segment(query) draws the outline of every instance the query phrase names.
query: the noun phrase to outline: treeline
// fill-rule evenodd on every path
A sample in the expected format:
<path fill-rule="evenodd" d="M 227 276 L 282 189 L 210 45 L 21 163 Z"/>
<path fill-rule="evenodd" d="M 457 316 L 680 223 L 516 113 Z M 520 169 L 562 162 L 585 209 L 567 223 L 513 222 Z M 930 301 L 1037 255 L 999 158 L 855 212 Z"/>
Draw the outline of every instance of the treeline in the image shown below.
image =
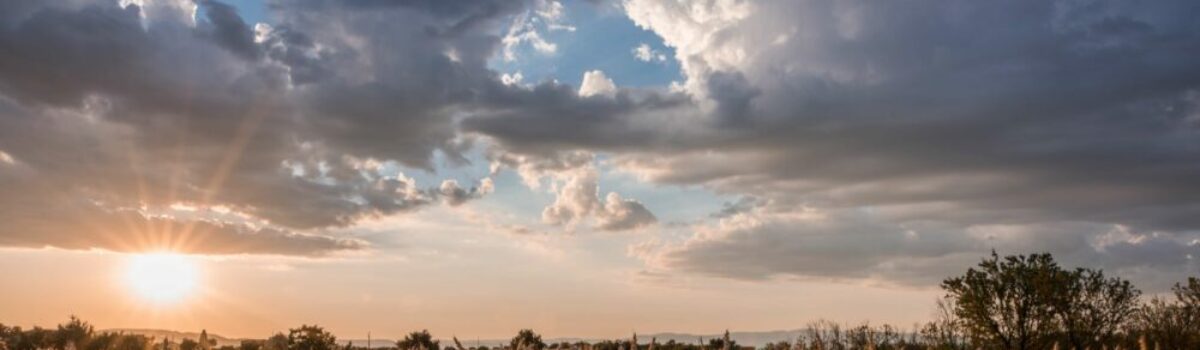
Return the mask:
<path fill-rule="evenodd" d="M 827 321 L 811 322 L 797 339 L 765 344 L 762 350 L 963 350 L 974 349 L 1033 350 L 1047 349 L 1070 350 L 1167 350 L 1200 349 L 1200 279 L 1192 278 L 1173 287 L 1171 295 L 1144 300 L 1142 293 L 1127 280 L 1108 276 L 1099 270 L 1081 268 L 1072 270 L 1060 267 L 1049 254 L 1020 255 L 1001 257 L 994 253 L 961 276 L 945 279 L 941 285 L 946 293 L 936 304 L 935 315 L 931 321 L 905 329 L 887 325 L 867 325 L 845 326 Z M 219 346 L 202 331 L 198 339 L 163 339 L 128 333 L 96 332 L 90 324 L 72 316 L 69 321 L 53 329 L 9 327 L 0 323 L 0 350 L 367 350 L 354 344 L 340 345 L 332 334 L 318 326 L 304 325 L 262 340 L 242 340 L 237 346 L 227 345 Z M 426 331 L 412 332 L 389 348 L 397 350 L 747 350 L 754 348 L 738 345 L 726 332 L 724 337 L 685 342 L 638 341 L 637 337 L 596 342 L 546 343 L 534 330 L 522 330 L 505 346 L 464 347 L 455 337 L 449 345 L 443 344 Z"/>
<path fill-rule="evenodd" d="M 889 325 L 873 326 L 867 324 L 849 327 L 825 321 L 810 324 L 802 336 L 793 341 L 767 344 L 764 350 L 801 350 L 914 349 L 953 350 L 981 349 L 1024 350 L 1058 349 L 1097 350 L 1135 349 L 1142 350 L 1200 350 L 1200 279 L 1191 278 L 1174 286 L 1170 298 L 1156 297 L 1143 301 L 1142 292 L 1125 279 L 1107 276 L 1100 270 L 1081 268 L 1071 270 L 1059 266 L 1049 254 L 1020 255 L 999 257 L 994 251 L 991 256 L 959 276 L 944 280 L 941 285 L 946 294 L 937 302 L 934 320 L 905 331 Z"/>

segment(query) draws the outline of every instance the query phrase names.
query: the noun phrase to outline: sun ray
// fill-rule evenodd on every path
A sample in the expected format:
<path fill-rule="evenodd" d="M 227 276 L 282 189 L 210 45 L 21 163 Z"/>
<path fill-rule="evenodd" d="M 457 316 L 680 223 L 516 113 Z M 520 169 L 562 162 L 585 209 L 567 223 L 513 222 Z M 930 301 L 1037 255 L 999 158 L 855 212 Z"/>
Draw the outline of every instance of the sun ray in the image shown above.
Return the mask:
<path fill-rule="evenodd" d="M 192 295 L 200 284 L 200 277 L 199 268 L 193 259 L 185 255 L 163 252 L 150 253 L 133 255 L 128 259 L 124 277 L 127 285 L 134 294 L 142 300 L 155 305 L 160 305 L 177 303 Z"/>

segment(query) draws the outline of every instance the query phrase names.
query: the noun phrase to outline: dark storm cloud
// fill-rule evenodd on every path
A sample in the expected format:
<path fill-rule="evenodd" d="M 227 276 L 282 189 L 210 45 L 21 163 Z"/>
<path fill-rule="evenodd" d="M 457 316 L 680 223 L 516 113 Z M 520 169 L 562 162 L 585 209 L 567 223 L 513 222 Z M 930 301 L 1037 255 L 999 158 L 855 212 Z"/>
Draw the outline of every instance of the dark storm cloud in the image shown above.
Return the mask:
<path fill-rule="evenodd" d="M 214 0 L 196 1 L 207 20 L 201 30 L 218 44 L 234 53 L 247 59 L 257 59 L 260 54 L 260 47 L 255 41 L 253 29 L 237 13 L 233 6 Z"/>

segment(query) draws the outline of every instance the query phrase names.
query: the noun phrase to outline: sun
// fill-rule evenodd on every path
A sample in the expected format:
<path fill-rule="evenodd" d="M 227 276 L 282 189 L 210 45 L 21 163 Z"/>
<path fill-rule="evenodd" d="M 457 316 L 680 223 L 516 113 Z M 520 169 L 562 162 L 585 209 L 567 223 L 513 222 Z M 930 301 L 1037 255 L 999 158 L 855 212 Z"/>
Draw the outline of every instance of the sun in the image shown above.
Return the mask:
<path fill-rule="evenodd" d="M 181 301 L 194 292 L 199 282 L 199 270 L 195 261 L 187 256 L 173 253 L 145 253 L 131 256 L 128 260 L 125 272 L 125 281 L 133 293 L 143 300 L 155 304 L 169 304 Z"/>

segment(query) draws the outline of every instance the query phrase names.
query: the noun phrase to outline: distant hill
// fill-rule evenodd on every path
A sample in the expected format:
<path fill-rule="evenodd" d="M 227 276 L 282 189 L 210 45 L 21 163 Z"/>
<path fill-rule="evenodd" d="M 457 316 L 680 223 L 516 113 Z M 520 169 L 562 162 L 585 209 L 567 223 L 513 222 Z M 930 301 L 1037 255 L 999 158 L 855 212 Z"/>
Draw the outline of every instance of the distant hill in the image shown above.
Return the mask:
<path fill-rule="evenodd" d="M 133 334 L 143 335 L 159 339 L 168 338 L 176 342 L 182 339 L 199 339 L 200 332 L 184 332 L 171 330 L 153 329 L 142 329 L 120 328 L 114 329 L 108 329 L 98 330 L 101 332 L 107 332 Z M 209 332 L 208 337 L 216 341 L 217 346 L 221 346 L 228 345 L 235 346 L 239 345 L 242 339 L 228 338 Z"/>
<path fill-rule="evenodd" d="M 740 345 L 758 347 L 771 342 L 786 341 L 793 341 L 805 331 L 801 329 L 795 330 L 784 330 L 749 332 L 730 332 L 730 338 Z M 638 341 L 643 344 L 648 343 L 652 338 L 661 343 L 671 340 L 682 343 L 698 343 L 702 337 L 706 343 L 709 339 L 720 338 L 724 334 L 699 334 L 668 332 L 638 334 Z M 593 342 L 605 340 L 614 340 L 618 338 L 564 338 L 549 338 L 544 341 L 548 343 L 556 343 L 565 342 L 572 343 L 580 341 Z M 490 346 L 505 345 L 509 343 L 509 339 L 489 339 L 477 341 L 479 344 Z M 476 340 L 460 339 L 465 347 L 476 346 Z M 618 339 L 626 340 L 630 336 L 625 336 Z M 450 340 L 445 340 L 444 343 Z"/>
<path fill-rule="evenodd" d="M 770 342 L 787 341 L 793 341 L 805 331 L 797 328 L 797 330 L 783 330 L 748 332 L 730 332 L 730 338 L 740 345 L 758 347 Z M 676 342 L 689 343 L 697 343 L 702 337 L 706 342 L 710 339 L 723 337 L 723 334 L 699 334 L 677 333 L 665 332 L 667 333 L 644 334 L 638 334 L 639 342 L 645 341 L 648 342 L 651 338 L 655 338 L 659 343 L 674 339 Z"/>
<path fill-rule="evenodd" d="M 372 338 L 370 342 L 370 348 L 387 348 L 395 346 L 397 341 L 393 339 L 381 338 Z M 337 340 L 339 344 L 345 345 L 352 342 L 355 347 L 368 347 L 368 341 L 366 338 L 358 339 L 344 339 L 339 337 Z M 443 342 L 443 345 L 451 345 L 452 341 L 446 340 L 450 342 L 448 343 Z"/>
<path fill-rule="evenodd" d="M 784 330 L 753 332 L 731 332 L 730 337 L 741 345 L 758 347 L 767 343 L 785 340 L 795 340 L 804 330 Z M 685 343 L 697 343 L 702 337 L 706 342 L 710 339 L 722 337 L 722 334 L 699 334 L 663 332 L 661 333 L 638 334 L 639 343 L 648 343 L 653 337 L 660 343 L 670 340 Z M 199 332 L 183 332 L 170 330 L 150 329 L 105 329 L 106 332 L 120 332 L 150 336 L 159 339 L 167 337 L 175 341 L 182 339 L 199 339 Z M 510 339 L 479 339 L 459 338 L 465 347 L 484 345 L 491 347 L 508 344 Z M 581 338 L 561 337 L 545 339 L 547 343 L 554 343 L 567 342 L 572 343 L 581 341 L 594 342 L 605 340 L 613 340 L 617 338 Z M 251 338 L 228 338 L 209 332 L 208 337 L 217 341 L 217 346 L 231 345 L 236 347 L 242 340 Z M 371 338 L 371 344 L 372 348 L 385 348 L 393 346 L 397 340 L 385 338 Z M 367 347 L 367 339 L 351 339 L 338 337 L 338 342 L 343 345 L 353 342 L 355 346 Z M 442 346 L 452 346 L 453 342 L 450 338 L 440 339 Z M 627 339 L 626 336 L 619 339 Z"/>

